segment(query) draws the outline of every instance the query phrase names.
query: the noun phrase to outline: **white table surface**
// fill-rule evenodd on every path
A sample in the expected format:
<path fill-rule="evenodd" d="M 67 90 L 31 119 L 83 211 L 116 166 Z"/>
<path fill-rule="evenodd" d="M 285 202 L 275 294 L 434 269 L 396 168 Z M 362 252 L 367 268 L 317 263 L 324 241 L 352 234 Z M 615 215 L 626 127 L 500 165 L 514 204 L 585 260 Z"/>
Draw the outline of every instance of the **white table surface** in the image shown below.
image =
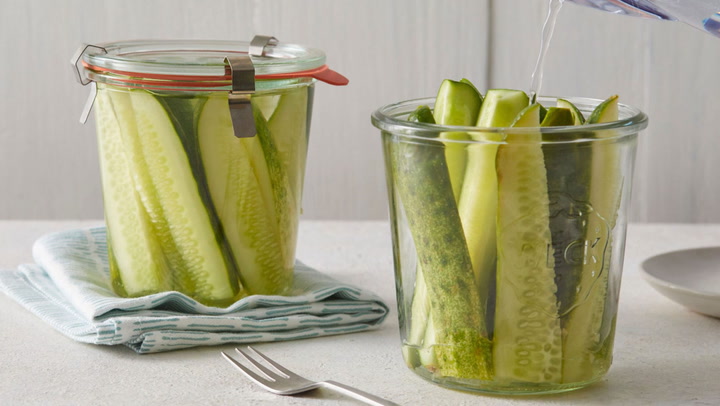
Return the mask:
<path fill-rule="evenodd" d="M 404 405 L 528 405 L 621 404 L 720 405 L 720 320 L 693 313 L 657 293 L 641 278 L 640 262 L 656 254 L 684 248 L 720 246 L 720 225 L 631 225 L 629 229 L 615 348 L 615 361 L 606 379 L 586 389 L 559 395 L 512 398 L 471 394 L 444 389 L 424 381 L 405 367 L 400 350 L 389 227 L 386 222 L 324 222 L 308 221 L 301 224 L 297 258 L 339 279 L 373 290 L 387 302 L 393 311 L 378 330 L 362 333 L 258 345 L 259 349 L 297 372 L 311 378 L 331 379 L 358 387 Z M 125 404 L 138 405 L 353 405 L 362 403 L 325 390 L 296 397 L 279 397 L 255 387 L 218 355 L 220 350 L 232 350 L 232 345 L 200 348 L 149 355 L 138 355 L 124 346 L 108 347 L 77 343 L 60 334 L 6 296 L 0 293 L 0 405 L 36 404 L 69 405 Z M 97 225 L 101 222 L 53 221 L 0 221 L 0 269 L 13 268 L 20 263 L 31 261 L 31 244 L 41 234 L 80 226 Z"/>

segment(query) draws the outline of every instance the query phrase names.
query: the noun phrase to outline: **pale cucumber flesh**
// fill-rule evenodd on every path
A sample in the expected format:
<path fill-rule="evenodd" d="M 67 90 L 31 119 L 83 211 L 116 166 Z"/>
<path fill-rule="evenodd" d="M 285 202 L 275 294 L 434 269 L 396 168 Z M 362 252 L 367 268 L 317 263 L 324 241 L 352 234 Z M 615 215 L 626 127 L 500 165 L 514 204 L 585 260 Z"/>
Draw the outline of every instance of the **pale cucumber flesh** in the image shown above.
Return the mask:
<path fill-rule="evenodd" d="M 144 91 L 129 91 L 129 98 L 133 109 L 137 132 L 128 136 L 137 147 L 138 154 L 135 159 L 144 170 L 134 170 L 143 191 L 141 195 L 151 221 L 157 231 L 162 243 L 168 242 L 167 252 L 171 250 L 182 259 L 182 267 L 173 267 L 179 281 L 192 295 L 211 302 L 231 300 L 238 292 L 238 287 L 231 282 L 232 277 L 216 239 L 210 217 L 202 200 L 185 151 L 166 111 L 154 96 Z"/>
<path fill-rule="evenodd" d="M 121 124 L 116 116 L 109 93 L 111 90 L 101 87 L 95 100 L 96 118 L 106 223 L 108 231 L 108 246 L 111 253 L 110 269 L 114 287 L 126 296 L 138 296 L 172 289 L 169 276 L 169 270 L 163 256 L 161 247 L 154 235 L 143 206 L 135 189 L 129 162 L 122 144 L 121 133 Z"/>
<path fill-rule="evenodd" d="M 574 119 L 573 114 L 570 109 L 566 108 L 558 107 L 551 107 L 547 109 L 545 117 L 541 121 L 540 126 L 544 127 L 563 126 L 570 126 L 574 125 Z"/>
<path fill-rule="evenodd" d="M 234 137 L 229 119 L 227 97 L 223 92 L 162 93 L 100 85 L 97 113 L 112 277 L 117 292 L 124 296 L 135 296 L 171 290 L 181 291 L 208 305 L 225 306 L 250 293 L 281 294 L 291 286 L 297 227 L 306 151 L 312 86 L 257 93 L 251 98 L 258 134 L 250 139 L 240 140 Z M 249 282 L 250 288 L 243 287 L 240 280 Z M 240 264 L 246 271 L 238 276 Z"/>
<path fill-rule="evenodd" d="M 558 383 L 562 377 L 562 344 L 560 322 L 557 305 L 554 265 L 545 255 L 551 240 L 549 221 L 549 203 L 544 161 L 540 141 L 542 137 L 538 134 L 509 134 L 505 144 L 499 147 L 497 157 L 498 189 L 497 236 L 498 251 L 496 285 L 495 322 L 493 340 L 494 347 L 493 356 L 496 380 L 503 382 Z M 536 104 L 525 109 L 514 123 L 515 127 L 539 127 L 540 106 Z"/>
<path fill-rule="evenodd" d="M 109 92 L 115 117 L 121 125 L 120 140 L 127 159 L 130 174 L 135 191 L 144 211 L 145 227 L 151 229 L 162 254 L 152 253 L 158 263 L 165 262 L 170 270 L 167 277 L 173 289 L 181 291 L 207 304 L 228 303 L 239 293 L 239 289 L 219 247 L 210 217 L 203 203 L 184 148 L 166 111 L 151 93 L 138 90 L 113 90 Z M 125 267 L 122 272 L 144 273 L 145 269 Z M 124 261 L 117 256 L 118 267 Z M 109 230 L 111 241 L 115 230 Z M 111 218 L 115 214 L 107 213 Z"/>
<path fill-rule="evenodd" d="M 494 314 L 492 308 L 494 304 L 491 293 L 495 275 L 497 246 L 496 239 L 496 215 L 498 207 L 498 179 L 496 169 L 496 158 L 499 144 L 491 143 L 501 141 L 502 135 L 495 133 L 472 133 L 472 138 L 477 141 L 491 141 L 487 143 L 479 143 L 465 146 L 468 161 L 458 208 L 474 272 L 476 283 L 485 308 L 488 312 L 485 317 L 490 325 Z M 490 89 L 486 94 L 479 112 L 477 126 L 482 127 L 505 127 L 510 126 L 516 115 L 527 106 L 529 100 L 527 95 L 521 91 L 501 89 Z"/>
<path fill-rule="evenodd" d="M 211 196 L 240 274 L 243 285 L 250 293 L 279 294 L 289 287 L 292 276 L 294 258 L 289 255 L 285 245 L 292 240 L 284 236 L 280 219 L 293 214 L 292 197 L 288 195 L 288 185 L 275 185 L 269 167 L 282 164 L 268 162 L 270 156 L 277 160 L 277 154 L 265 155 L 259 134 L 249 138 L 238 138 L 234 136 L 233 127 L 227 104 L 227 95 L 217 95 L 209 98 L 200 116 L 198 130 L 200 149 Z M 277 187 L 284 187 L 285 196 L 281 202 L 276 202 L 277 197 L 273 190 Z M 289 210 L 290 214 L 278 213 L 279 210 Z M 290 219 L 296 222 L 297 217 Z"/>
<path fill-rule="evenodd" d="M 212 200 L 210 195 L 199 145 L 198 128 L 200 114 L 210 95 L 206 94 L 182 94 L 178 95 L 156 94 L 155 99 L 162 105 L 171 121 L 178 137 L 183 147 L 196 183 L 199 197 L 206 208 L 207 215 L 211 223 L 217 243 L 223 255 L 232 284 L 237 286 L 237 269 L 231 254 Z"/>

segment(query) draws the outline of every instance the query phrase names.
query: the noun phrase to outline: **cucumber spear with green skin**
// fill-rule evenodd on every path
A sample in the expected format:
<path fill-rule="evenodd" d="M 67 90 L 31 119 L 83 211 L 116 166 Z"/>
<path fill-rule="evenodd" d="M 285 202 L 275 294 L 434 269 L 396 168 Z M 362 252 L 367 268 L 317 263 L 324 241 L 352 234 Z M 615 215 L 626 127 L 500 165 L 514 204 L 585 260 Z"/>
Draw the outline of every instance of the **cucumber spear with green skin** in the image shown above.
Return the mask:
<path fill-rule="evenodd" d="M 476 123 L 483 99 L 481 95 L 471 83 L 464 79 L 463 81 L 443 80 L 437 95 L 433 112 L 434 122 L 441 125 L 464 126 L 472 126 Z M 462 187 L 467 161 L 465 145 L 451 142 L 445 145 L 446 160 L 455 199 L 458 202 Z M 470 135 L 464 132 L 445 132 L 440 135 L 440 138 L 454 141 L 461 140 L 465 141 L 470 140 Z"/>
<path fill-rule="evenodd" d="M 612 249 L 611 232 L 615 225 L 624 180 L 621 175 L 619 150 L 615 140 L 594 140 L 592 148 L 589 200 L 594 212 L 588 219 L 586 241 L 589 253 L 584 259 L 576 289 L 577 295 L 564 327 L 563 382 L 580 382 L 592 379 L 595 372 L 595 363 L 600 359 L 605 360 L 601 350 L 608 335 L 602 333 L 608 296 L 608 286 Z M 618 96 L 612 96 L 596 107 L 587 122 L 592 124 L 616 121 L 618 117 Z M 613 326 L 608 326 L 607 331 L 611 330 Z"/>
<path fill-rule="evenodd" d="M 581 125 L 585 123 L 585 119 L 581 111 L 573 104 L 569 101 L 565 99 L 557 99 L 557 108 L 564 108 L 569 110 L 571 114 L 572 118 L 572 124 L 561 124 L 564 125 Z"/>
<path fill-rule="evenodd" d="M 290 254 L 294 248 L 294 238 L 298 210 L 288 176 L 275 144 L 268 131 L 267 123 L 259 108 L 253 108 L 257 130 L 256 136 L 248 138 L 234 137 L 233 126 L 227 106 L 227 94 L 218 94 L 209 98 L 200 114 L 198 129 L 199 148 L 210 194 L 240 273 L 240 280 L 250 294 L 282 294 L 291 281 L 294 258 Z M 278 107 L 285 102 L 281 98 Z"/>
<path fill-rule="evenodd" d="M 403 347 L 404 358 L 410 367 L 425 366 L 432 370 L 437 363 L 432 346 L 432 339 L 430 336 L 426 341 L 425 336 L 428 326 L 432 329 L 432 324 L 430 321 L 430 304 L 427 292 L 427 288 L 421 267 L 418 265 L 416 269 L 415 282 L 411 306 L 411 318 L 405 345 Z M 408 121 L 430 124 L 436 124 L 433 112 L 428 106 L 420 106 L 408 117 Z"/>
<path fill-rule="evenodd" d="M 431 122 L 442 125 L 465 126 L 471 126 L 475 124 L 482 104 L 482 96 L 468 80 L 464 79 L 462 81 L 444 80 L 439 88 L 433 112 L 426 106 L 419 107 L 409 119 L 427 123 Z M 436 342 L 436 336 L 432 317 L 427 309 L 427 302 L 426 287 L 421 267 L 417 269 L 416 284 L 413 302 L 414 321 L 411 326 L 409 338 L 410 343 L 423 346 L 419 351 L 420 361 L 423 365 L 436 365 L 435 351 L 432 349 Z M 455 201 L 458 201 L 464 176 L 467 158 L 465 144 L 453 142 L 460 140 L 470 140 L 470 135 L 464 132 L 442 132 L 438 138 L 452 141 L 444 143 L 446 163 L 449 174 Z"/>
<path fill-rule="evenodd" d="M 587 212 L 588 190 L 590 172 L 591 152 L 587 144 L 575 142 L 552 142 L 542 146 L 546 166 L 550 204 L 550 227 L 552 231 L 552 244 L 551 254 L 555 264 L 556 282 L 558 286 L 558 300 L 562 326 L 567 320 L 565 316 L 575 301 L 575 290 L 582 269 L 577 257 L 582 256 L 582 249 L 568 251 L 569 243 L 577 247 L 577 242 L 584 241 L 587 223 L 583 219 Z M 579 126 L 585 122 L 583 115 L 571 102 L 558 98 L 557 107 L 550 107 L 550 110 L 564 109 L 562 114 L 556 114 L 554 119 L 543 121 L 542 126 Z M 557 140 L 558 134 L 552 134 L 553 141 L 570 141 L 583 136 L 579 130 L 578 133 L 567 132 L 562 134 L 563 140 Z"/>
<path fill-rule="evenodd" d="M 308 144 L 308 134 L 307 127 L 309 123 L 308 110 L 308 101 L 311 101 L 312 93 L 307 87 L 300 87 L 280 92 L 276 95 L 261 95 L 253 98 L 254 107 L 260 110 L 267 124 L 267 128 L 276 147 L 280 162 L 286 170 L 289 184 L 297 202 L 297 209 L 299 213 L 303 184 L 303 176 L 305 169 Z M 266 114 L 263 110 L 263 101 L 268 98 L 277 99 L 272 114 Z M 296 247 L 293 241 L 288 247 Z"/>
<path fill-rule="evenodd" d="M 385 143 L 391 155 L 390 163 L 394 176 L 394 189 L 406 213 L 411 234 L 416 247 L 418 262 L 426 288 L 427 300 L 429 304 L 429 318 L 433 323 L 425 329 L 432 329 L 433 344 L 429 347 L 433 354 L 434 364 L 424 366 L 437 376 L 486 380 L 491 379 L 491 345 L 484 327 L 484 307 L 475 286 L 472 266 L 455 201 L 442 143 L 433 139 L 423 142 L 413 142 L 397 141 L 386 134 Z"/>

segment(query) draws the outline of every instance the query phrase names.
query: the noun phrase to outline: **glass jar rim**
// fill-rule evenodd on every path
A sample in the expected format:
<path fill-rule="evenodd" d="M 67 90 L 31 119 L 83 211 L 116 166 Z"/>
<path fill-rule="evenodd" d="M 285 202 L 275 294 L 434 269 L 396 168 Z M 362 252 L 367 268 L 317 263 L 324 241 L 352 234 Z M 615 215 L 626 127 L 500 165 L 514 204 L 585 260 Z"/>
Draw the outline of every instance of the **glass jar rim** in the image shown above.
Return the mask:
<path fill-rule="evenodd" d="M 442 125 L 413 122 L 407 121 L 407 116 L 420 106 L 425 105 L 433 108 L 435 100 L 435 96 L 426 98 L 414 99 L 386 105 L 379 108 L 371 114 L 371 123 L 380 130 L 408 138 L 427 141 L 437 137 L 438 133 L 449 132 L 462 132 L 492 134 L 543 134 L 542 144 L 573 143 L 599 140 L 597 136 L 582 137 L 577 135 L 585 133 L 589 135 L 594 133 L 612 131 L 611 136 L 602 136 L 603 140 L 620 138 L 636 134 L 648 126 L 648 118 L 646 114 L 637 108 L 623 104 L 618 105 L 620 119 L 612 122 L 593 124 L 584 124 L 580 126 L 528 127 L 486 127 Z M 594 107 L 600 104 L 604 100 L 582 97 L 567 97 L 562 98 L 569 101 L 585 114 L 591 112 Z M 479 143 L 506 144 L 503 140 L 495 141 L 483 137 L 483 141 L 469 140 L 443 139 L 442 143 L 474 144 Z M 553 105 L 560 97 L 547 96 L 541 96 L 536 99 L 543 105 L 549 104 Z M 556 141 L 546 135 L 557 136 Z"/>

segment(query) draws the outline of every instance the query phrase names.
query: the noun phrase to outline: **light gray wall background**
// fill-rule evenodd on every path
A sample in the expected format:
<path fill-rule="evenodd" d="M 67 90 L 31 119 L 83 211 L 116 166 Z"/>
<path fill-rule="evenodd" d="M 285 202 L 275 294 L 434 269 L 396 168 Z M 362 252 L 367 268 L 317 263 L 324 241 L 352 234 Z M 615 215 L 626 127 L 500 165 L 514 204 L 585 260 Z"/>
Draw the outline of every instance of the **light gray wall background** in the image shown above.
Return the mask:
<path fill-rule="evenodd" d="M 329 65 L 351 78 L 349 87 L 317 86 L 303 210 L 305 219 L 383 219 L 387 217 L 384 173 L 378 132 L 369 122 L 369 114 L 378 106 L 399 100 L 434 95 L 442 78 L 470 78 L 481 90 L 490 87 L 528 88 L 539 45 L 539 35 L 547 8 L 547 0 L 222 0 L 28 1 L 0 0 L 0 219 L 102 218 L 102 203 L 93 120 L 82 126 L 77 121 L 88 91 L 73 80 L 68 59 L 79 44 L 138 38 L 250 39 L 254 33 L 272 34 L 284 41 L 308 45 L 326 50 Z M 623 102 L 641 107 L 651 118 L 651 125 L 640 139 L 631 220 L 647 222 L 720 222 L 720 132 L 718 124 L 720 113 L 720 40 L 680 24 L 638 20 L 568 5 L 562 9 L 546 66 L 543 94 L 603 98 L 618 92 Z"/>

